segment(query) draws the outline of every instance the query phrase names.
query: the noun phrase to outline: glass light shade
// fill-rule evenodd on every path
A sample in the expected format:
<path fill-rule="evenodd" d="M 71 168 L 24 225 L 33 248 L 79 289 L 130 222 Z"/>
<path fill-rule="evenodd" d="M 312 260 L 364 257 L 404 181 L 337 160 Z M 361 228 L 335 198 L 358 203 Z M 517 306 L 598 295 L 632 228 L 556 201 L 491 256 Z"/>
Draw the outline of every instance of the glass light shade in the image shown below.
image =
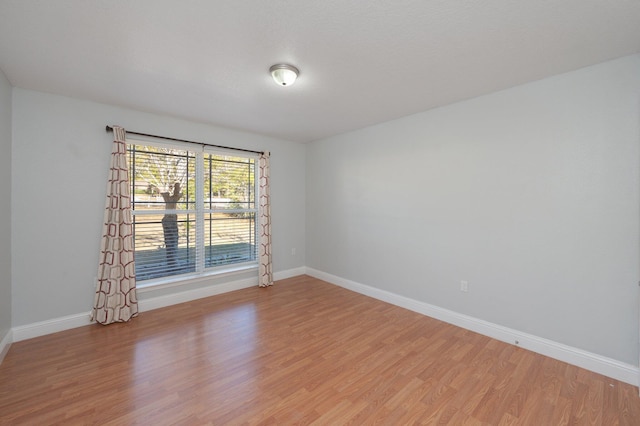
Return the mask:
<path fill-rule="evenodd" d="M 298 70 L 294 67 L 290 65 L 282 64 L 278 64 L 271 67 L 270 70 L 272 76 L 274 80 L 278 85 L 287 86 L 294 84 L 298 75 Z"/>

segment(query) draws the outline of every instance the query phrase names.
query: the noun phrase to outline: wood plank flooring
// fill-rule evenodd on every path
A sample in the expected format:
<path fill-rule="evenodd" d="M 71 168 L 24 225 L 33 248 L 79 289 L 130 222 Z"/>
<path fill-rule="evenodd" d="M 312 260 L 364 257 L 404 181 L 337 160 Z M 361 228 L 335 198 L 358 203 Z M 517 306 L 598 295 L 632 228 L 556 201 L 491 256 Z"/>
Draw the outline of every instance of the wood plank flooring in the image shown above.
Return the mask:
<path fill-rule="evenodd" d="M 284 280 L 269 289 L 251 288 L 144 313 L 129 323 L 106 326 L 91 325 L 13 344 L 0 367 L 0 425 L 63 425 L 88 424 L 111 425 L 290 425 L 294 424 L 353 425 L 383 424 L 390 425 L 425 424 L 456 425 L 640 425 L 640 401 L 637 388 L 605 377 L 346 290 L 306 276 Z"/>

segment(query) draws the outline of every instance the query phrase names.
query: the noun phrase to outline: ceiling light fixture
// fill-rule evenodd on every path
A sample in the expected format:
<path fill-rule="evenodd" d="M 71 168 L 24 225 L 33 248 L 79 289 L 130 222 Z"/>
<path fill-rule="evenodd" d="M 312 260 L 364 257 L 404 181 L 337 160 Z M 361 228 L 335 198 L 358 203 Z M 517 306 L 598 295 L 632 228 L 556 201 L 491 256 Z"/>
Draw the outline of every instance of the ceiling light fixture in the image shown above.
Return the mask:
<path fill-rule="evenodd" d="M 270 67 L 270 72 L 274 80 L 278 85 L 285 86 L 289 86 L 293 84 L 298 76 L 299 70 L 292 65 L 284 64 L 277 64 Z"/>

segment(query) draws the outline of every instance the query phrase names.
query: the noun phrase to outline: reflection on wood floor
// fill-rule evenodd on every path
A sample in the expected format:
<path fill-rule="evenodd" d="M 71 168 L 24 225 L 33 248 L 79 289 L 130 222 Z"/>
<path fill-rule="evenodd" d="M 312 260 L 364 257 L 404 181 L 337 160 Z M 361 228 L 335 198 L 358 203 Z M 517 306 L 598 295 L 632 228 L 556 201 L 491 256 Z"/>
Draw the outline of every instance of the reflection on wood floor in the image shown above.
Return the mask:
<path fill-rule="evenodd" d="M 0 367 L 0 424 L 21 425 L 81 424 L 144 425 L 312 424 L 408 424 L 559 425 L 563 424 L 640 425 L 640 401 L 637 388 L 329 284 L 305 275 L 277 282 L 273 287 L 247 289 L 143 313 L 131 323 L 82 327 L 13 344 Z"/>

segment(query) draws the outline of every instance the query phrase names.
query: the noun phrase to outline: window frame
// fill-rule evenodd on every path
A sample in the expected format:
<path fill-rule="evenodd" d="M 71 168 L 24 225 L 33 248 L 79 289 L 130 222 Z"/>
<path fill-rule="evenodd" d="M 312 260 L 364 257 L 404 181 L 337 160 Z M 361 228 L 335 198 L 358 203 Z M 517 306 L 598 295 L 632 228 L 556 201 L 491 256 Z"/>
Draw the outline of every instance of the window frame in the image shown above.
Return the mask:
<path fill-rule="evenodd" d="M 135 216 L 154 215 L 162 214 L 195 215 L 195 248 L 196 252 L 195 271 L 137 281 L 137 288 L 161 287 L 187 284 L 205 277 L 217 277 L 239 272 L 258 269 L 259 221 L 259 155 L 250 153 L 211 147 L 204 144 L 181 142 L 168 142 L 136 137 L 132 138 L 126 137 L 127 150 L 134 146 L 147 146 L 157 148 L 183 150 L 195 156 L 195 208 L 170 210 L 166 209 L 142 210 L 134 209 L 135 192 L 133 187 L 132 172 L 130 169 L 131 201 L 133 218 L 134 240 L 135 242 Z M 204 192 L 205 170 L 205 159 L 206 155 L 215 155 L 251 159 L 253 167 L 253 208 L 245 209 L 224 209 L 206 208 L 205 203 L 206 196 Z M 253 238 L 253 247 L 252 260 L 215 266 L 206 267 L 205 215 L 219 212 L 230 213 L 253 213 L 253 228 L 250 234 Z"/>

